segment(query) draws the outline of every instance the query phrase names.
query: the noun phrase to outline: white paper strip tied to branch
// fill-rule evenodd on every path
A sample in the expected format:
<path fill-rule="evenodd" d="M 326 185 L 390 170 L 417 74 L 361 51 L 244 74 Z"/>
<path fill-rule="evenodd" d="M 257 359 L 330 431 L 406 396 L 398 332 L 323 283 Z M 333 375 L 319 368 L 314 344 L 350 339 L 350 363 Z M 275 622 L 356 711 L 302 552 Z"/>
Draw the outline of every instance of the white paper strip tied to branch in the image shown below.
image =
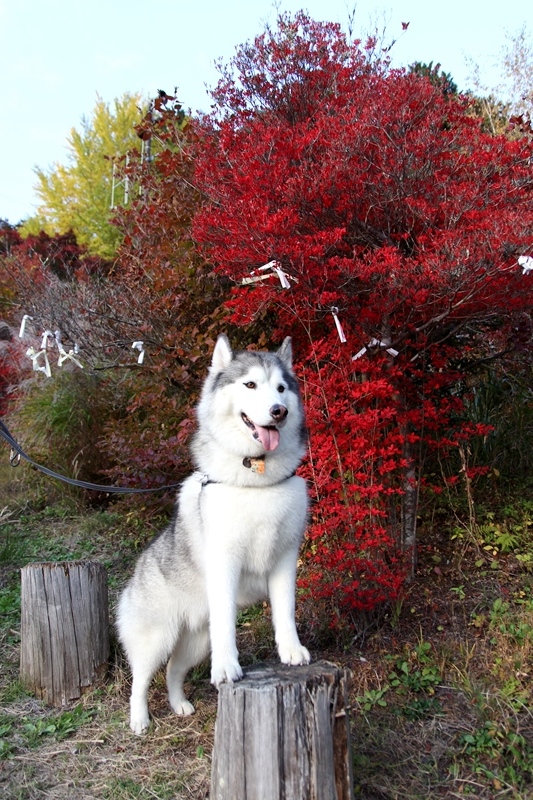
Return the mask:
<path fill-rule="evenodd" d="M 56 341 L 56 337 L 54 333 L 49 330 L 47 330 L 43 332 L 41 345 L 41 349 L 46 349 L 48 346 L 49 339 L 54 339 L 52 340 Z"/>
<path fill-rule="evenodd" d="M 36 352 L 32 346 L 26 351 L 26 355 L 32 360 L 32 367 L 34 371 L 42 371 L 49 379 L 51 376 L 51 371 L 46 349 L 43 349 L 37 352 Z M 43 364 L 38 363 L 41 356 L 43 359 Z"/>
<path fill-rule="evenodd" d="M 23 338 L 25 331 L 26 324 L 27 320 L 33 320 L 33 317 L 29 315 L 25 314 L 22 318 L 19 333 L 19 338 Z"/>
<path fill-rule="evenodd" d="M 360 358 L 370 349 L 377 348 L 377 347 L 385 349 L 385 351 L 393 357 L 398 356 L 398 351 L 391 347 L 390 348 L 390 343 L 384 342 L 375 338 L 372 338 L 369 343 L 365 346 L 352 357 L 352 360 L 356 360 Z"/>
<path fill-rule="evenodd" d="M 142 364 L 144 360 L 144 357 L 145 353 L 143 341 L 137 341 L 132 343 L 132 348 L 136 349 L 139 351 L 139 355 L 137 361 L 138 364 Z"/>
<path fill-rule="evenodd" d="M 83 364 L 75 357 L 78 353 L 79 349 L 77 345 L 72 349 L 67 352 L 63 347 L 63 346 L 58 344 L 59 354 L 58 362 L 58 366 L 62 366 L 66 360 L 70 360 L 80 368 L 83 369 Z"/>
<path fill-rule="evenodd" d="M 282 288 L 286 289 L 290 289 L 290 284 L 288 279 L 288 275 L 283 271 L 279 265 L 275 265 L 271 268 L 277 273 Z"/>
<path fill-rule="evenodd" d="M 290 289 L 290 280 L 297 282 L 297 279 L 291 276 L 283 270 L 280 263 L 274 260 L 256 269 L 264 274 L 259 275 L 255 275 L 255 270 L 253 270 L 250 276 L 242 279 L 241 285 L 245 285 L 265 280 L 276 274 L 280 282 L 282 288 L 286 289 Z"/>
<path fill-rule="evenodd" d="M 520 256 L 518 259 L 518 263 L 522 268 L 524 274 L 526 274 L 533 270 L 533 257 L 529 256 Z"/>
<path fill-rule="evenodd" d="M 61 367 L 65 361 L 70 360 L 80 368 L 83 369 L 83 364 L 75 357 L 79 352 L 79 348 L 77 344 L 67 352 L 62 343 L 62 336 L 60 330 L 55 330 L 54 335 L 55 340 L 59 353 L 58 362 L 58 366 Z"/>
<path fill-rule="evenodd" d="M 345 343 L 347 341 L 342 326 L 338 317 L 339 310 L 338 307 L 332 307 L 331 309 L 339 337 L 341 343 Z"/>

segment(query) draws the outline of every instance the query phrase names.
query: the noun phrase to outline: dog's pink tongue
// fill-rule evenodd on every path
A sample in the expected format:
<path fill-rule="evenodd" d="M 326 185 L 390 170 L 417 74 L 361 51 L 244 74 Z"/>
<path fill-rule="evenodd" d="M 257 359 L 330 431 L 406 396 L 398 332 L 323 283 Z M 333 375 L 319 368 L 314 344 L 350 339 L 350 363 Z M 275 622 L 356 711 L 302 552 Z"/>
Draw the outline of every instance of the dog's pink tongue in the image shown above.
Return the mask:
<path fill-rule="evenodd" d="M 256 425 L 255 427 L 265 451 L 271 451 L 276 449 L 279 443 L 279 431 L 275 428 L 269 428 Z"/>

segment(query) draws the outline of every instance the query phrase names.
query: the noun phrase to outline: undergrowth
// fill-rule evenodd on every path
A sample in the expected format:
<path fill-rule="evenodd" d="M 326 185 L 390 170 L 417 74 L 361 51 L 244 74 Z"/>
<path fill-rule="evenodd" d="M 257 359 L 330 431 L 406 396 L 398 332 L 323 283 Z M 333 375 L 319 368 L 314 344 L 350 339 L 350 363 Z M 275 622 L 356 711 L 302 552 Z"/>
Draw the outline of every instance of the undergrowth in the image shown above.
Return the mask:
<path fill-rule="evenodd" d="M 366 628 L 365 637 L 335 639 L 324 620 L 324 635 L 308 629 L 300 610 L 302 640 L 313 639 L 313 659 L 326 658 L 352 670 L 350 695 L 355 797 L 370 800 L 431 800 L 435 798 L 463 798 L 529 800 L 533 797 L 533 697 L 531 682 L 533 663 L 533 593 L 531 505 L 527 491 L 493 507 L 477 506 L 475 528 L 450 517 L 447 525 L 435 525 L 433 517 L 421 520 L 420 553 L 417 576 L 398 601 Z M 145 542 L 161 527 L 158 520 L 149 525 L 134 511 L 83 510 L 70 499 L 44 508 L 22 492 L 0 518 L 0 651 L 5 669 L 0 686 L 0 795 L 27 800 L 43 797 L 123 800 L 157 798 L 207 798 L 209 789 L 210 761 L 217 695 L 210 685 L 207 661 L 192 672 L 188 689 L 195 696 L 197 713 L 186 721 L 175 718 L 168 709 L 163 673 L 155 677 L 150 699 L 154 725 L 146 738 L 131 737 L 127 723 L 129 672 L 113 638 L 109 675 L 103 684 L 88 691 L 79 702 L 62 709 L 48 709 L 25 692 L 18 680 L 20 629 L 19 568 L 32 561 L 94 558 L 104 563 L 108 572 L 112 610 L 117 593 Z M 238 638 L 243 664 L 276 658 L 269 607 L 260 603 L 238 615 Z"/>

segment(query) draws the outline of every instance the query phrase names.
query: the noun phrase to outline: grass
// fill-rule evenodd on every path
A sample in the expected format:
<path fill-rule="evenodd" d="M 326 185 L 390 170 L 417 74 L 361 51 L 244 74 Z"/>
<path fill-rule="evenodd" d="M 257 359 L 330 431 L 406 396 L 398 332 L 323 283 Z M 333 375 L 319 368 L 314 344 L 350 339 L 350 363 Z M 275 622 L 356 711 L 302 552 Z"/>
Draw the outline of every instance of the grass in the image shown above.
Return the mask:
<path fill-rule="evenodd" d="M 327 658 L 352 671 L 350 694 L 354 761 L 355 797 L 367 800 L 432 800 L 440 798 L 464 798 L 526 800 L 533 798 L 533 545 L 530 500 L 522 499 L 501 503 L 501 509 L 480 511 L 480 523 L 471 531 L 451 520 L 449 526 L 421 522 L 419 576 L 360 648 L 327 645 L 312 652 L 314 659 Z M 136 514 L 80 510 L 70 500 L 45 507 L 27 500 L 24 491 L 8 486 L 9 505 L 0 523 L 0 658 L 3 666 L 0 687 L 0 795 L 19 800 L 78 798 L 82 800 L 142 800 L 208 797 L 216 699 L 205 663 L 191 674 L 189 689 L 198 712 L 186 720 L 174 717 L 167 706 L 163 673 L 158 674 L 149 694 L 154 723 L 146 738 L 132 737 L 127 724 L 129 673 L 114 640 L 109 673 L 103 683 L 86 692 L 81 701 L 63 709 L 48 709 L 29 695 L 18 682 L 20 596 L 18 569 L 31 561 L 95 558 L 107 565 L 112 605 L 143 543 L 160 525 L 142 528 Z M 244 664 L 274 658 L 274 645 L 268 608 L 260 604 L 239 616 L 239 645 Z M 302 637 L 305 641 L 305 619 L 301 620 Z"/>
<path fill-rule="evenodd" d="M 452 542 L 446 532 L 425 531 L 417 580 L 408 589 L 398 618 L 391 610 L 390 626 L 383 625 L 365 647 L 364 660 L 354 671 L 355 697 L 354 753 L 358 796 L 366 798 L 414 799 L 458 797 L 531 799 L 533 795 L 533 690 L 531 684 L 533 665 L 533 578 L 526 559 L 516 557 L 533 552 L 532 530 L 524 527 L 516 544 L 517 553 L 506 547 L 484 551 L 486 543 L 478 531 L 465 542 Z M 509 523 L 502 519 L 501 530 Z"/>
<path fill-rule="evenodd" d="M 204 755 L 211 752 L 217 698 L 209 686 L 208 671 L 195 670 L 197 714 L 184 722 L 176 719 L 166 706 L 163 675 L 159 675 L 152 688 L 151 704 L 154 710 L 154 723 L 149 740 L 131 736 L 127 722 L 129 686 L 129 676 L 112 635 L 112 656 L 109 673 L 104 683 L 86 692 L 81 701 L 64 709 L 49 709 L 29 695 L 18 681 L 20 614 L 19 567 L 34 561 L 58 561 L 94 558 L 104 563 L 108 571 L 111 606 L 144 541 L 155 531 L 147 524 L 142 534 L 137 518 L 104 511 L 80 511 L 71 500 L 35 511 L 20 497 L 11 515 L 0 522 L 0 658 L 2 662 L 0 685 L 0 796 L 30 800 L 44 796 L 60 800 L 70 798 L 147 798 L 205 797 L 209 786 L 210 760 Z"/>

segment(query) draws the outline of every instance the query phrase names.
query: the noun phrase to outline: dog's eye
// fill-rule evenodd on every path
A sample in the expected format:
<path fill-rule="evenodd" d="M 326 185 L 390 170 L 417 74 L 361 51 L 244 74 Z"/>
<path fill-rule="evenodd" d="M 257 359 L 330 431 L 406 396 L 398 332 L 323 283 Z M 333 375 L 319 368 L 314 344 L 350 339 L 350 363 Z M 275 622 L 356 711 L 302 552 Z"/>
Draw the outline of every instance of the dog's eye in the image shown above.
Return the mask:
<path fill-rule="evenodd" d="M 256 387 L 256 383 L 252 381 L 248 381 L 250 382 L 245 383 L 246 388 L 253 389 L 257 388 Z"/>
<path fill-rule="evenodd" d="M 277 391 L 278 389 L 278 393 L 283 393 L 285 390 L 285 386 L 283 385 L 279 385 Z"/>

